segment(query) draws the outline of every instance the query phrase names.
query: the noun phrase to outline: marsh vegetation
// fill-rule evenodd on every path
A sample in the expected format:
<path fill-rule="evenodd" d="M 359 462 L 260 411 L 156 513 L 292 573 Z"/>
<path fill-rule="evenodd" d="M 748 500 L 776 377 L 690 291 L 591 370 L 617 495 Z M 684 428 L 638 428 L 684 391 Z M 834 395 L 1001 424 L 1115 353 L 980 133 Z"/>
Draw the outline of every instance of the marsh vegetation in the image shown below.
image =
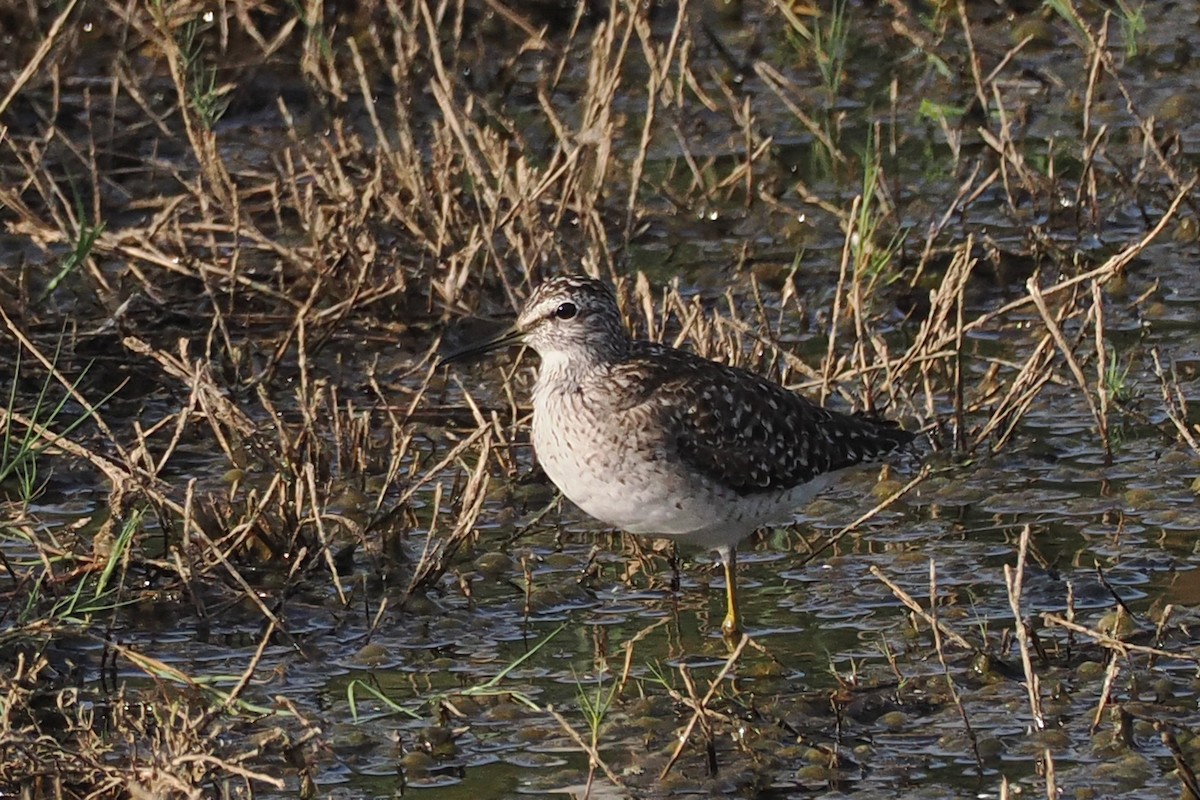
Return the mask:
<path fill-rule="evenodd" d="M 1200 345 L 1195 98 L 1200 7 L 1187 3 L 696 0 L 678 3 L 467 0 L 319 3 L 65 0 L 0 9 L 0 220 L 0 788 L 20 797 L 382 796 L 420 787 L 425 797 L 596 796 L 896 797 L 1199 797 L 1197 466 Z M 706 555 L 598 529 L 559 498 L 531 464 L 526 423 L 532 356 L 516 354 L 450 373 L 435 366 L 446 343 L 465 340 L 481 319 L 509 314 L 543 275 L 582 270 L 614 282 L 632 330 L 758 371 L 834 407 L 888 414 L 924 435 L 922 463 L 851 476 L 781 527 L 744 544 L 741 571 L 749 636 L 731 653 L 722 644 L 720 574 Z"/>

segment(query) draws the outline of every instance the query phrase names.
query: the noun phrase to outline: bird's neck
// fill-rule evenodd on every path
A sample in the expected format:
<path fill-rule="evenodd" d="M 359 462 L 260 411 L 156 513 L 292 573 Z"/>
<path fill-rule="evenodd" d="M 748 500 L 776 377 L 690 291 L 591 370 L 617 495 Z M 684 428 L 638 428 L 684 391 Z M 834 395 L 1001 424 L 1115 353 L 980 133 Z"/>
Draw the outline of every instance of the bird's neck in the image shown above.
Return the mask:
<path fill-rule="evenodd" d="M 541 355 L 541 362 L 539 366 L 537 383 L 539 388 L 578 386 L 590 375 L 604 368 L 604 361 L 559 351 Z"/>
<path fill-rule="evenodd" d="M 593 352 L 585 354 L 557 351 L 542 355 L 533 392 L 534 407 L 558 404 L 563 401 L 578 402 L 596 394 L 594 388 L 609 373 L 612 362 L 604 358 L 596 358 Z"/>

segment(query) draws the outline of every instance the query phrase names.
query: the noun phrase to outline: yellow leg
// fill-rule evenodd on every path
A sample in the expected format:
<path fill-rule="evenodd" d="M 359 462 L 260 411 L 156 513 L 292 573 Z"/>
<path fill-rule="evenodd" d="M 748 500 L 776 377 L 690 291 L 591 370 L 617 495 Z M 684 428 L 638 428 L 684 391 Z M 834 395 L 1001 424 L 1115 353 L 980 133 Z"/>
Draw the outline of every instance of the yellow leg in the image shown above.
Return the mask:
<path fill-rule="evenodd" d="M 741 637 L 741 623 L 738 608 L 738 595 L 736 577 L 736 548 L 732 547 L 722 548 L 718 551 L 724 566 L 726 586 L 726 598 L 727 612 L 722 624 L 722 632 L 726 640 L 735 641 Z"/>

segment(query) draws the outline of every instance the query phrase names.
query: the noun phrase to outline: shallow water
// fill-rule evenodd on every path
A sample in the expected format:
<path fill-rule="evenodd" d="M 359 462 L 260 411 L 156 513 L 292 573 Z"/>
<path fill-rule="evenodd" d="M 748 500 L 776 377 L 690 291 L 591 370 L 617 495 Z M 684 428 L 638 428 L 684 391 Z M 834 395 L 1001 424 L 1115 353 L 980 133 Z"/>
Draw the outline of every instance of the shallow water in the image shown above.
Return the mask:
<path fill-rule="evenodd" d="M 398 561 L 388 553 L 355 553 L 344 579 L 352 601 L 341 606 L 324 572 L 282 591 L 277 567 L 244 568 L 286 629 L 267 646 L 246 699 L 266 707 L 280 694 L 323 729 L 314 780 L 322 793 L 345 798 L 395 796 L 404 785 L 429 798 L 581 795 L 588 782 L 588 757 L 547 708 L 553 707 L 584 741 L 593 737 L 584 710 L 621 684 L 596 726 L 597 750 L 624 786 L 597 775 L 590 796 L 897 797 L 1000 797 L 1002 779 L 1040 793 L 1042 755 L 1051 752 L 1059 784 L 1082 796 L 1178 797 L 1180 784 L 1156 723 L 1175 734 L 1194 760 L 1200 686 L 1194 661 L 1138 655 L 1120 664 L 1109 709 L 1092 732 L 1109 651 L 1041 623 L 1040 614 L 1068 615 L 1090 628 L 1111 626 L 1118 598 L 1133 615 L 1128 640 L 1194 657 L 1195 606 L 1200 602 L 1194 484 L 1200 465 L 1172 434 L 1151 369 L 1151 347 L 1180 364 L 1184 395 L 1195 404 L 1200 343 L 1195 242 L 1163 237 L 1133 263 L 1105 311 L 1116 360 L 1127 366 L 1131 400 L 1114 411 L 1115 457 L 1107 464 L 1090 413 L 1068 373 L 1041 391 L 1008 446 L 962 459 L 926 454 L 940 469 L 904 499 L 812 559 L 821 542 L 883 498 L 874 473 L 854 473 L 798 514 L 794 526 L 761 533 L 740 549 L 743 612 L 752 641 L 710 705 L 719 715 L 708 754 L 698 727 L 668 778 L 658 779 L 688 721 L 686 674 L 702 696 L 725 664 L 722 575 L 707 554 L 685 550 L 676 575 L 663 548 L 600 530 L 567 503 L 541 514 L 556 499 L 550 486 L 497 471 L 475 539 L 433 590 L 403 601 L 407 578 L 432 522 L 433 486 L 417 495 Z M 844 238 L 831 215 L 794 213 L 795 181 L 834 205 L 847 206 L 862 187 L 861 164 L 830 165 L 762 80 L 749 74 L 739 86 L 753 98 L 757 126 L 771 138 L 771 205 L 733 194 L 687 203 L 647 198 L 646 230 L 632 240 L 623 262 L 725 314 L 720 298 L 730 287 L 743 312 L 754 304 L 740 260 L 769 286 L 762 299 L 779 323 L 775 338 L 813 364 L 822 356 Z M 1019 296 L 1033 267 L 1032 231 L 1095 261 L 1145 231 L 1144 196 L 1122 195 L 1121 165 L 1107 162 L 1097 225 L 1073 199 L 1080 163 L 1059 141 L 1079 135 L 1079 96 L 1087 65 L 1058 21 L 1055 45 L 1035 41 L 1018 55 L 1004 93 L 1026 116 L 1021 151 L 1032 160 L 1056 159 L 1056 207 L 1010 207 L 999 182 L 959 214 L 938 244 L 946 247 L 976 235 L 996 258 L 980 266 L 967 293 L 968 318 Z M 911 236 L 896 262 L 910 264 L 963 179 L 937 126 L 917 113 L 923 100 L 961 107 L 970 101 L 970 81 L 944 78 L 892 32 L 885 11 L 852 3 L 851 67 L 830 121 L 851 153 L 864 149 L 873 125 L 881 122 L 896 226 Z M 257 606 L 221 599 L 206 616 L 147 571 L 137 604 L 111 614 L 111 635 L 193 676 L 217 676 L 230 687 L 254 654 L 265 623 Z M 1196 43 L 1198 10 L 1182 4 L 1147 4 L 1144 60 L 1122 74 L 1136 102 L 1154 109 L 1196 84 L 1195 65 L 1166 63 L 1166 50 Z M 368 322 L 353 322 L 313 368 L 366 409 L 375 403 L 363 376 L 376 363 L 401 369 L 420 358 L 438 326 L 408 330 L 400 348 Z M 500 360 L 455 369 L 422 403 L 422 455 L 442 456 L 467 415 L 437 416 L 470 396 L 506 409 Z M 712 24 L 736 53 L 754 44 L 765 62 L 787 65 L 814 107 L 822 106 L 820 79 L 776 29 L 778 18 L 747 6 L 742 20 Z M 1044 700 L 1045 730 L 1034 731 L 1005 582 L 1023 526 L 1032 527 L 1021 607 L 1045 652 L 1034 655 Z M 43 531 L 66 531 L 104 506 L 104 495 L 63 469 L 29 511 Z M 1027 324 L 974 332 L 965 337 L 963 369 L 975 381 L 999 358 L 1019 364 L 1043 333 L 1032 309 Z M 718 176 L 747 151 L 727 116 L 696 108 L 685 122 L 688 152 Z M 228 462 L 198 437 L 183 443 L 164 478 L 216 495 L 226 493 Z M 989 664 L 947 641 L 941 663 L 927 624 L 916 620 L 872 571 L 875 567 L 927 608 L 935 576 L 939 619 L 993 658 Z M 254 116 L 222 122 L 222 145 L 257 169 L 286 138 Z M 650 149 L 646 175 L 683 195 L 693 178 L 677 140 L 663 132 Z M 1142 147 L 1117 96 L 1100 103 L 1094 124 L 1114 127 L 1110 155 L 1135 160 Z M 991 66 L 1011 45 L 1013 14 L 978 12 L 974 45 Z M 112 402 L 132 418 L 150 418 L 176 400 L 125 388 Z M 296 419 L 295 365 L 284 364 L 272 389 L 284 422 Z M 63 658 L 97 664 L 103 644 L 92 640 L 60 643 Z M 917 324 L 896 310 L 880 333 L 897 344 L 912 340 Z M 1199 138 L 1185 115 L 1167 122 L 1180 128 L 1178 157 L 1188 165 Z M 699 75 L 729 70 L 713 47 L 698 46 L 692 65 Z M 628 131 L 640 130 L 644 108 L 632 96 L 619 105 Z M 794 267 L 800 310 L 771 290 Z M 6 536 L 4 558 L 25 564 L 37 551 Z M 900 283 L 883 289 L 879 302 L 898 309 L 908 293 Z M 515 116 L 537 81 L 533 70 L 506 110 Z M 288 789 L 258 796 L 299 796 L 295 772 L 276 765 Z M 963 124 L 964 152 L 986 153 L 971 124 Z M 271 462 L 258 459 L 247 484 L 271 479 Z M 145 673 L 126 664 L 116 677 L 144 687 Z M 1175 610 L 1159 637 L 1154 622 L 1169 603 Z M 415 385 L 391 384 L 403 408 Z M 947 419 L 954 408 L 940 395 L 933 413 Z M 582 65 L 563 85 L 575 90 L 585 78 Z M 529 468 L 528 447 L 518 447 L 516 465 Z M 417 717 L 385 707 L 372 689 Z M 914 475 L 910 465 L 888 479 L 901 483 Z M 460 477 L 454 468 L 442 479 L 448 491 Z"/>

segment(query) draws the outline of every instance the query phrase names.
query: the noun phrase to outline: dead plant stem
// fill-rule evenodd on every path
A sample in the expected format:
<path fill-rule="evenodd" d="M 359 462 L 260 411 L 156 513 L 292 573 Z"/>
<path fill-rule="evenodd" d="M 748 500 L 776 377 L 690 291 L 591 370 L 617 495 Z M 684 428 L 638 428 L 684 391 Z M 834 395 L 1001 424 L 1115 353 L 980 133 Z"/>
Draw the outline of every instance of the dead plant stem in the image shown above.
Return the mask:
<path fill-rule="evenodd" d="M 1016 566 L 1004 565 L 1004 574 L 1010 606 L 1014 617 L 1014 634 L 1018 642 L 1025 681 L 1034 728 L 1039 731 L 1045 729 L 1045 717 L 1042 709 L 1039 678 L 1034 670 L 1030 654 L 1030 637 L 1021 607 L 1021 598 L 1025 566 L 1031 532 L 1031 527 L 1027 524 L 1022 530 L 1018 544 L 1017 561 Z"/>

